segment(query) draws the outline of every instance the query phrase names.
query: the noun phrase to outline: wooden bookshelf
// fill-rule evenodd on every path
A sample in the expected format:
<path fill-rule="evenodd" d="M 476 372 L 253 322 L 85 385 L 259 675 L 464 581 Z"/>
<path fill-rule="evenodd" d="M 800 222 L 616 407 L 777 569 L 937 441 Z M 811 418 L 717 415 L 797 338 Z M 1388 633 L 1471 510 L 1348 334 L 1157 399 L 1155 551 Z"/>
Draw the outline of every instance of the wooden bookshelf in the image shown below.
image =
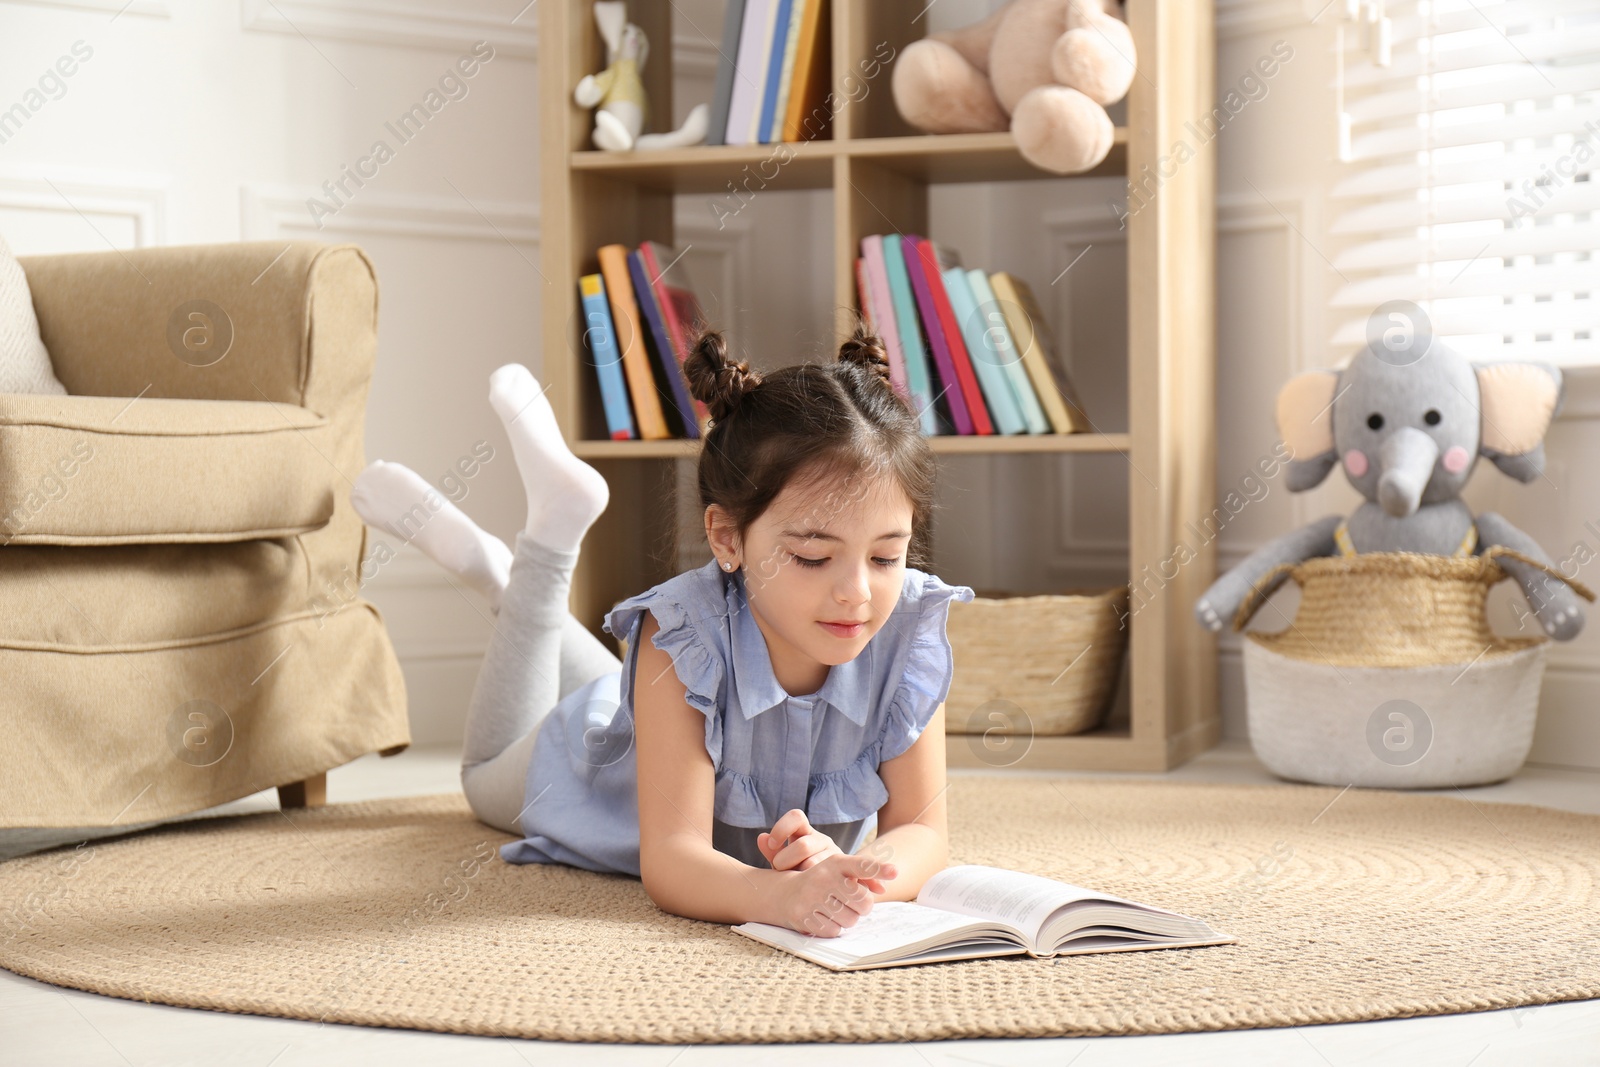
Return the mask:
<path fill-rule="evenodd" d="M 1129 426 L 1127 433 L 930 438 L 937 454 L 1120 453 L 1129 459 L 1130 577 L 1144 598 L 1130 620 L 1128 663 L 1130 719 L 1117 727 L 1064 737 L 1034 737 L 1013 767 L 1034 769 L 1165 770 L 1212 746 L 1220 736 L 1214 635 L 1195 624 L 1189 607 L 1215 576 L 1214 545 L 1195 545 L 1192 533 L 1215 504 L 1214 375 L 1214 149 L 1204 146 L 1168 178 L 1159 163 L 1185 135 L 1183 123 L 1212 110 L 1214 38 L 1212 0 L 1130 0 L 1126 9 L 1141 63 L 1111 155 L 1091 175 L 1130 175 L 1157 190 L 1127 221 Z M 611 506 L 590 532 L 573 586 L 572 612 L 596 633 L 609 606 L 671 576 L 676 464 L 698 454 L 699 441 L 683 440 L 614 442 L 606 438 L 597 384 L 582 361 L 577 277 L 597 271 L 596 249 L 614 241 L 634 246 L 647 238 L 674 246 L 673 196 L 721 191 L 746 168 L 773 158 L 776 145 L 701 146 L 663 151 L 611 153 L 590 148 L 591 113 L 571 102 L 577 80 L 603 66 L 604 51 L 586 1 L 550 0 L 539 7 L 543 312 L 543 373 L 556 416 L 575 452 L 600 469 L 612 488 Z M 844 104 L 834 115 L 831 139 L 788 144 L 773 188 L 833 191 L 835 307 L 855 307 L 854 262 L 864 235 L 894 231 L 929 234 L 928 186 L 945 183 L 1051 179 L 1022 159 L 1009 133 L 932 136 L 911 129 L 894 111 L 887 65 L 855 100 L 842 80 L 889 43 L 898 52 L 925 33 L 925 0 L 831 0 L 834 86 Z M 671 115 L 671 5 L 630 0 L 630 15 L 655 44 L 643 74 L 655 114 Z M 949 735 L 946 753 L 951 767 L 994 767 L 976 735 Z M 1171 577 L 1163 566 L 1181 543 L 1197 554 Z M 841 342 L 852 325 L 842 311 L 834 327 Z"/>

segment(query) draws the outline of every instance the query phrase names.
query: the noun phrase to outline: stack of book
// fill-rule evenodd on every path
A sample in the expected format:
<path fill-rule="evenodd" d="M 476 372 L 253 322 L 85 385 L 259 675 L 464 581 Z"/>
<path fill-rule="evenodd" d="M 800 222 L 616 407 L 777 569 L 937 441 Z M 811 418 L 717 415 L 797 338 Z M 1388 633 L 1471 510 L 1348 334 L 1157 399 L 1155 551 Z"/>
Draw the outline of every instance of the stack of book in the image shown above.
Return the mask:
<path fill-rule="evenodd" d="M 817 139 L 830 128 L 831 110 L 823 106 L 831 78 L 829 0 L 728 0 L 706 145 L 758 144 Z"/>
<path fill-rule="evenodd" d="M 1013 274 L 962 268 L 954 251 L 915 234 L 865 236 L 855 270 L 862 317 L 885 344 L 893 387 L 911 404 L 926 435 L 1044 434 L 1085 432 L 1093 429 L 1059 360 L 1052 332 L 1029 285 Z M 710 425 L 707 407 L 690 395 L 682 364 L 706 317 L 677 252 L 649 240 L 632 249 L 617 243 L 598 249 L 599 271 L 579 278 L 585 346 L 596 374 L 609 437 L 614 440 L 701 438 Z"/>
<path fill-rule="evenodd" d="M 598 249 L 600 273 L 581 275 L 579 283 L 584 326 L 584 343 L 596 371 L 609 436 L 612 440 L 661 439 L 672 437 L 700 438 L 710 423 L 706 405 L 691 397 L 681 365 L 706 318 L 681 266 L 670 283 L 663 276 L 679 257 L 662 244 L 647 241 L 633 250 L 616 243 Z"/>
<path fill-rule="evenodd" d="M 1059 360 L 1050 328 L 1028 284 L 1011 274 L 962 268 L 956 253 L 921 236 L 896 234 L 863 237 L 855 271 L 862 316 L 885 343 L 894 387 L 917 409 L 924 434 L 964 435 L 1074 433 L 1093 429 Z"/>

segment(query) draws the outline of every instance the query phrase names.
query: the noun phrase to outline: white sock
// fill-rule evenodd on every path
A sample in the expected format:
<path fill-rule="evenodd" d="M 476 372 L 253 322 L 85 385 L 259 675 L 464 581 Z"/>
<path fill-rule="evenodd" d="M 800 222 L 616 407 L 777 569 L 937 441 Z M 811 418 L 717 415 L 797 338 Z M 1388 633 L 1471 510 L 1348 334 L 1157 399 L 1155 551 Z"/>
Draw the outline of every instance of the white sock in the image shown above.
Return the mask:
<path fill-rule="evenodd" d="M 401 464 L 376 460 L 358 475 L 350 496 L 353 506 L 364 522 L 416 547 L 486 597 L 495 613 L 508 578 L 513 554 L 505 543 L 482 529 L 413 470 Z"/>
<path fill-rule="evenodd" d="M 504 423 L 525 488 L 528 504 L 527 536 L 544 546 L 559 551 L 578 551 L 584 534 L 609 503 L 609 487 L 602 475 L 573 454 L 566 445 L 543 389 L 523 365 L 511 363 L 496 370 L 490 377 L 490 402 Z"/>

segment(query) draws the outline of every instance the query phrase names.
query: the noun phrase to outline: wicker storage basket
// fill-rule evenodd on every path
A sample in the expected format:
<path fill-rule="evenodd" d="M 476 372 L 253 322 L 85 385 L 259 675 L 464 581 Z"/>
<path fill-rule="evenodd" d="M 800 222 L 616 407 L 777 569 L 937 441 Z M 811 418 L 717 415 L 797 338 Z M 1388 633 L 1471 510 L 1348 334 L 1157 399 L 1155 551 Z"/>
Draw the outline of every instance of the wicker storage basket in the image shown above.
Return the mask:
<path fill-rule="evenodd" d="M 1249 732 L 1258 759 L 1280 777 L 1322 784 L 1398 788 L 1430 788 L 1483 784 L 1508 778 L 1521 767 L 1531 746 L 1547 640 L 1546 636 L 1500 637 L 1490 629 L 1485 608 L 1488 589 L 1507 576 L 1496 560 L 1505 555 L 1550 570 L 1527 557 L 1495 545 L 1476 557 L 1447 557 L 1409 553 L 1375 553 L 1314 559 L 1275 570 L 1258 584 L 1259 591 L 1284 571 L 1301 587 L 1302 598 L 1292 624 L 1280 633 L 1247 633 L 1243 651 Z M 1233 628 L 1240 630 L 1262 600 L 1258 592 L 1242 604 Z M 1594 596 L 1578 582 L 1568 583 L 1586 599 Z"/>
<path fill-rule="evenodd" d="M 1127 587 L 1121 586 L 1102 591 L 1022 596 L 983 592 L 967 603 L 951 601 L 946 631 L 955 656 L 955 670 L 946 704 L 946 732 L 952 734 L 999 734 L 1058 735 L 1078 733 L 1098 727 L 1111 705 L 1126 646 Z"/>

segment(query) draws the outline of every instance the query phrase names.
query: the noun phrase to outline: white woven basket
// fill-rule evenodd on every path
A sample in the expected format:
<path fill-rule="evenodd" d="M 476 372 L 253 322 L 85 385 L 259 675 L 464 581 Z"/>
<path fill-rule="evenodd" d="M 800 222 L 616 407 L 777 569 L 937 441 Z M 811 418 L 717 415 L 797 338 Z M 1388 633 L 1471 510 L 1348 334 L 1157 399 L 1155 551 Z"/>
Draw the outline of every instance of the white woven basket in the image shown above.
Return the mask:
<path fill-rule="evenodd" d="M 1303 590 L 1293 623 L 1277 633 L 1251 632 L 1242 640 L 1248 723 L 1252 746 L 1264 766 L 1281 777 L 1326 785 L 1432 789 L 1506 780 L 1521 767 L 1531 748 L 1548 637 L 1497 635 L 1490 629 L 1484 603 L 1489 588 L 1508 576 L 1497 560 L 1507 556 L 1548 572 L 1591 601 L 1594 595 L 1581 584 L 1522 554 L 1493 545 L 1480 556 L 1458 558 L 1409 553 L 1369 553 L 1348 557 L 1323 557 L 1283 566 L 1261 580 L 1233 620 L 1241 630 L 1278 574 L 1286 572 Z"/>
<path fill-rule="evenodd" d="M 1256 755 L 1267 768 L 1283 778 L 1326 785 L 1392 788 L 1433 788 L 1487 784 L 1512 777 L 1524 763 L 1532 744 L 1547 642 L 1479 661 L 1431 666 L 1391 667 L 1339 666 L 1291 658 L 1246 639 L 1243 654 L 1250 739 Z"/>

